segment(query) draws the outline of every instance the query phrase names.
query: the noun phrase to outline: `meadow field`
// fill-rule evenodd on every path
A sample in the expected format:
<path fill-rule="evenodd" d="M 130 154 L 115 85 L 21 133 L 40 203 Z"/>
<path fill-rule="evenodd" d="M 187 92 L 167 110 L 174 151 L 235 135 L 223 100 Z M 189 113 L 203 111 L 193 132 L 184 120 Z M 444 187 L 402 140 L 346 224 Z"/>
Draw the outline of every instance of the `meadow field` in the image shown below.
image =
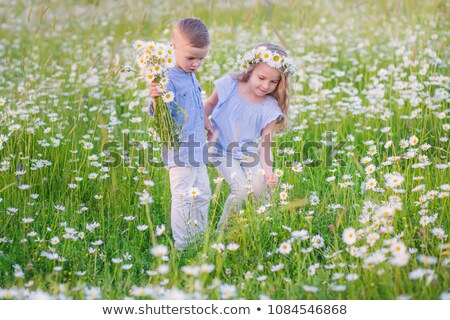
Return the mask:
<path fill-rule="evenodd" d="M 450 139 L 449 1 L 372 1 L 318 0 L 166 1 L 98 0 L 42 1 L 0 0 L 0 299 L 418 299 L 450 299 L 450 208 Z M 276 136 L 273 152 L 278 183 L 267 202 L 257 203 L 249 193 L 249 200 L 224 234 L 215 232 L 229 188 L 213 166 L 208 168 L 213 195 L 209 211 L 209 228 L 203 237 L 184 251 L 174 251 L 170 228 L 170 190 L 167 170 L 161 165 L 161 147 L 147 111 L 148 91 L 145 83 L 132 76 L 114 73 L 115 64 L 135 64 L 133 42 L 140 39 L 169 43 L 174 22 L 189 16 L 201 18 L 209 28 L 212 40 L 210 53 L 197 74 L 205 98 L 213 91 L 213 81 L 229 71 L 237 71 L 236 56 L 262 42 L 281 44 L 293 58 L 299 71 L 291 80 L 290 128 Z"/>

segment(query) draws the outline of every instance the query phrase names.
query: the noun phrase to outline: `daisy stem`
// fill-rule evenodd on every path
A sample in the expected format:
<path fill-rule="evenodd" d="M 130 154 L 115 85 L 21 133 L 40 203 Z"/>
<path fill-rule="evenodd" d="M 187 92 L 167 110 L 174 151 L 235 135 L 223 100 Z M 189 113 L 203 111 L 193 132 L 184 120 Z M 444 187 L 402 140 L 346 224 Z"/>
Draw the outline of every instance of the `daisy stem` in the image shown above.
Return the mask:
<path fill-rule="evenodd" d="M 146 216 L 149 226 L 149 230 L 151 237 L 152 241 L 152 245 L 155 246 L 156 246 L 156 239 L 155 235 L 153 231 L 153 227 L 152 218 L 151 220 L 149 205 L 146 205 L 145 210 L 146 208 Z"/>

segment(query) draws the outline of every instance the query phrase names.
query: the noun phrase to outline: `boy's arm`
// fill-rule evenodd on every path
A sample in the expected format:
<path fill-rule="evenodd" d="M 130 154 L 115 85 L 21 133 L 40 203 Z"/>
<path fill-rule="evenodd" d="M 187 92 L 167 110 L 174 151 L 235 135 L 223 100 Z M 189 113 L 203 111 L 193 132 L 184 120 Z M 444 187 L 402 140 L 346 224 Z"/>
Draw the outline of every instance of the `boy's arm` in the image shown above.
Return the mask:
<path fill-rule="evenodd" d="M 267 125 L 262 131 L 262 139 L 261 146 L 259 151 L 261 166 L 265 173 L 265 178 L 268 184 L 273 186 L 276 185 L 278 178 L 272 173 L 273 161 L 273 156 L 271 148 L 272 148 L 272 138 L 273 134 L 276 124 L 276 119 Z"/>
<path fill-rule="evenodd" d="M 154 82 L 150 84 L 149 89 L 149 93 L 150 99 L 148 107 L 148 114 L 152 117 L 154 114 L 154 109 L 155 105 L 154 98 L 155 98 L 162 95 L 162 90 L 161 86 L 157 83 Z"/>

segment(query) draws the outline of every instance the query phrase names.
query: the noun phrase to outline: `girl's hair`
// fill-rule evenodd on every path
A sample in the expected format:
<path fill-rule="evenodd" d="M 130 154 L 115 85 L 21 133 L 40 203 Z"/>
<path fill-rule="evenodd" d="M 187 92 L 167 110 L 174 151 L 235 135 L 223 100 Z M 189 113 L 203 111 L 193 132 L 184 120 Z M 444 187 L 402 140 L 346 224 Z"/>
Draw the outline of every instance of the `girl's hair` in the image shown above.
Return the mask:
<path fill-rule="evenodd" d="M 193 18 L 184 18 L 176 23 L 174 30 L 177 30 L 185 39 L 185 40 L 189 41 L 190 45 L 196 48 L 204 48 L 210 44 L 210 39 L 208 30 L 206 26 L 201 19 Z"/>
<path fill-rule="evenodd" d="M 288 126 L 287 119 L 287 115 L 290 104 L 289 93 L 289 82 L 288 75 L 283 71 L 285 71 L 282 67 L 278 69 L 281 73 L 281 77 L 279 82 L 276 88 L 270 95 L 274 97 L 277 101 L 280 108 L 284 116 L 282 120 L 278 121 L 276 125 L 276 131 L 283 131 Z M 284 57 L 288 55 L 280 46 L 269 43 L 263 43 L 256 46 L 255 49 L 261 47 L 265 47 L 272 52 Z M 258 64 L 251 64 L 245 72 L 238 73 L 236 74 L 232 74 L 232 77 L 241 81 L 247 82 L 250 77 L 253 70 Z"/>

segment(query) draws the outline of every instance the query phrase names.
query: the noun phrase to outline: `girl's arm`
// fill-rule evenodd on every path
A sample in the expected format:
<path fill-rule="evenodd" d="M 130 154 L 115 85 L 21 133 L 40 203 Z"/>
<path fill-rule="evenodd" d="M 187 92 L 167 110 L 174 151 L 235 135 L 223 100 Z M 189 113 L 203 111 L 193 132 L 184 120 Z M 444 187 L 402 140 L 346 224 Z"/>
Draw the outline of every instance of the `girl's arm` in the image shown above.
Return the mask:
<path fill-rule="evenodd" d="M 267 183 L 272 186 L 276 185 L 278 178 L 272 173 L 273 160 L 273 156 L 271 148 L 272 148 L 272 137 L 276 124 L 276 119 L 267 125 L 262 131 L 262 138 L 261 147 L 259 151 L 261 166 L 265 173 L 265 178 Z"/>
<path fill-rule="evenodd" d="M 214 109 L 218 102 L 218 96 L 216 90 L 214 90 L 211 95 L 211 96 L 207 98 L 204 102 L 204 107 L 205 117 L 208 118 L 212 113 Z"/>
<path fill-rule="evenodd" d="M 210 97 L 205 100 L 204 103 L 204 125 L 205 129 L 207 132 L 207 140 L 210 141 L 213 137 L 214 133 L 209 118 L 218 102 L 218 96 L 216 90 L 214 90 Z"/>

